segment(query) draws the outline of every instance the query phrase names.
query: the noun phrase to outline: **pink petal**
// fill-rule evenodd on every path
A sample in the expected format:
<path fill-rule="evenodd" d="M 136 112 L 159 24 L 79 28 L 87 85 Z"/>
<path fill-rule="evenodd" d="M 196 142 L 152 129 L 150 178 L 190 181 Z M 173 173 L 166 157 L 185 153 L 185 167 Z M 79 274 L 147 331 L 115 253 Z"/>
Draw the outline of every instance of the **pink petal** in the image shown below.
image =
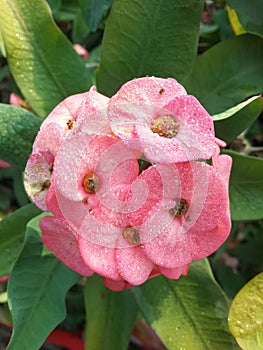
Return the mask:
<path fill-rule="evenodd" d="M 55 186 L 65 197 L 69 199 L 82 201 L 82 200 L 89 195 L 84 191 L 82 184 L 85 174 L 91 172 L 95 172 L 96 166 L 102 155 L 108 147 L 116 142 L 113 138 L 103 135 L 89 135 L 85 133 L 77 134 L 73 133 L 61 146 L 56 158 L 54 169 Z M 101 178 L 100 174 L 97 175 Z"/>
<path fill-rule="evenodd" d="M 145 77 L 132 80 L 123 85 L 120 89 L 111 99 L 109 105 L 108 114 L 111 127 L 116 135 L 117 135 L 131 147 L 136 149 L 140 149 L 140 142 L 134 132 L 134 125 L 139 121 L 143 124 L 153 116 L 172 99 L 177 96 L 186 95 L 186 91 L 176 80 L 171 78 L 165 79 L 150 77 Z"/>
<path fill-rule="evenodd" d="M 79 247 L 80 253 L 85 263 L 95 272 L 101 275 L 110 279 L 116 280 L 120 280 L 122 279 L 118 271 L 116 263 L 116 249 L 102 246 L 93 243 L 79 236 Z"/>
<path fill-rule="evenodd" d="M 44 126 L 41 126 L 41 128 L 37 135 L 37 136 L 33 145 L 33 153 L 38 153 L 42 151 L 48 151 L 55 157 L 56 154 L 61 144 L 64 137 L 69 130 L 68 131 L 63 128 L 59 125 L 55 123 L 49 123 Z"/>
<path fill-rule="evenodd" d="M 224 141 L 220 139 L 215 137 L 215 141 L 218 146 L 222 147 L 226 147 L 227 145 L 228 144 Z"/>
<path fill-rule="evenodd" d="M 176 135 L 175 139 L 179 139 L 181 143 L 187 151 L 188 160 L 201 159 L 210 159 L 215 149 L 215 140 L 214 127 L 212 118 L 204 108 L 194 96 L 188 95 L 186 96 L 182 96 L 175 98 L 166 105 L 164 109 L 170 112 L 178 118 L 179 126 L 178 134 Z M 180 129 L 182 124 L 182 130 Z M 193 153 L 197 152 L 196 155 Z"/>
<path fill-rule="evenodd" d="M 33 151 L 38 152 L 39 150 L 48 149 L 55 155 L 63 139 L 67 133 L 69 133 L 74 125 L 83 102 L 89 93 L 85 93 L 83 94 L 79 94 L 68 97 L 55 107 L 53 110 L 43 122 L 40 129 L 33 146 Z M 71 126 L 67 123 L 70 121 L 74 122 Z"/>
<path fill-rule="evenodd" d="M 35 204 L 42 210 L 47 211 L 48 209 L 46 205 L 46 196 L 50 186 L 51 177 L 52 173 L 52 169 L 54 158 L 52 154 L 48 151 L 44 152 L 32 153 L 28 160 L 25 170 L 24 177 L 24 183 L 27 194 L 31 197 Z"/>
<path fill-rule="evenodd" d="M 155 167 L 150 167 L 144 171 L 139 175 L 138 180 L 139 184 L 137 192 L 134 191 L 134 194 L 136 206 L 134 206 L 133 211 L 130 212 L 129 216 L 130 226 L 139 226 L 143 224 L 148 218 L 152 216 L 154 212 L 159 206 L 162 196 L 163 186 L 162 179 L 158 171 Z M 143 197 L 142 194 L 147 194 L 148 195 Z M 139 201 L 144 197 L 144 201 Z M 140 203 L 140 205 L 137 204 Z"/>
<path fill-rule="evenodd" d="M 73 47 L 74 49 L 78 54 L 79 55 L 84 59 L 87 59 L 89 57 L 89 53 L 82 45 L 78 44 L 74 44 Z"/>
<path fill-rule="evenodd" d="M 173 279 L 179 279 L 182 275 L 186 276 L 188 272 L 189 268 L 189 265 L 186 265 L 182 266 L 174 268 L 168 268 L 160 266 L 159 268 L 161 273 L 162 274 L 167 277 Z"/>
<path fill-rule="evenodd" d="M 192 225 L 192 228 L 198 231 L 207 231 L 211 230 L 216 227 L 219 222 L 221 221 L 225 214 L 228 206 L 228 199 L 227 188 L 220 174 L 215 171 L 213 167 L 207 165 L 207 186 L 204 185 L 202 190 L 204 191 L 205 195 L 205 200 L 203 200 L 202 205 L 201 212 L 200 209 L 200 205 L 201 201 L 198 191 L 201 187 L 198 190 L 198 185 L 194 188 L 196 189 L 195 193 L 198 194 L 192 198 L 192 202 L 189 209 L 188 214 L 188 223 Z M 185 224 L 189 227 L 189 225 Z"/>
<path fill-rule="evenodd" d="M 172 138 L 163 137 L 156 133 L 153 133 L 150 127 L 154 119 L 154 115 L 147 123 L 143 123 L 139 120 L 135 127 L 136 132 L 140 141 L 140 150 L 145 154 L 146 158 L 152 161 L 165 163 L 182 162 L 201 159 L 209 159 L 213 155 L 215 148 L 215 143 L 213 122 L 211 117 L 194 97 L 189 95 L 175 98 L 156 114 L 156 117 L 164 115 L 174 115 L 179 126 L 177 135 Z"/>
<path fill-rule="evenodd" d="M 9 280 L 9 275 L 5 275 L 7 276 L 0 277 L 0 283 L 3 283 Z"/>
<path fill-rule="evenodd" d="M 11 93 L 9 99 L 9 103 L 12 105 L 20 107 L 23 107 L 24 102 L 21 97 L 17 94 L 15 93 Z"/>
<path fill-rule="evenodd" d="M 33 151 L 38 152 L 39 150 L 48 149 L 55 156 L 65 136 L 72 132 L 79 123 L 84 119 L 90 119 L 90 126 L 94 125 L 94 121 L 96 118 L 97 128 L 98 130 L 98 123 L 101 128 L 105 129 L 105 124 L 107 123 L 106 114 L 106 110 L 108 102 L 108 98 L 96 92 L 96 88 L 92 87 L 89 92 L 74 95 L 67 98 L 60 103 L 49 115 L 42 124 L 33 146 Z M 99 124 L 97 117 L 101 116 L 101 121 Z M 100 111 L 102 111 L 103 119 Z"/>
<path fill-rule="evenodd" d="M 223 219 L 217 227 L 210 231 L 194 231 L 194 227 L 187 232 L 183 232 L 179 222 L 175 220 L 171 223 L 168 229 L 163 234 L 149 242 L 148 242 L 143 246 L 145 253 L 155 264 L 168 268 L 180 267 L 180 266 L 188 264 L 193 261 L 201 259 L 213 253 L 225 241 L 229 234 L 231 227 L 231 222 L 229 217 L 229 213 L 228 211 Z"/>
<path fill-rule="evenodd" d="M 40 220 L 39 225 L 42 231 L 42 239 L 47 248 L 53 252 L 59 260 L 60 260 L 67 266 L 80 274 L 87 276 L 92 276 L 93 272 L 84 262 L 81 257 L 79 252 L 78 247 L 77 241 L 74 236 L 66 225 L 62 222 L 55 219 L 54 217 L 46 216 Z"/>
<path fill-rule="evenodd" d="M 106 278 L 104 278 L 103 281 L 105 286 L 110 289 L 114 291 L 119 291 L 134 287 L 131 285 L 127 282 L 123 280 L 113 280 Z"/>
<path fill-rule="evenodd" d="M 153 268 L 153 264 L 145 255 L 143 251 L 138 245 L 134 247 L 126 248 L 120 248 L 116 250 L 116 257 L 117 267 L 119 272 L 123 279 L 127 281 L 133 285 L 139 285 L 143 283 L 148 279 L 151 272 Z"/>
<path fill-rule="evenodd" d="M 221 176 L 224 182 L 227 189 L 228 189 L 230 173 L 231 171 L 232 162 L 232 158 L 230 156 L 226 155 L 220 155 L 215 159 L 214 160 L 213 165 L 215 169 Z"/>

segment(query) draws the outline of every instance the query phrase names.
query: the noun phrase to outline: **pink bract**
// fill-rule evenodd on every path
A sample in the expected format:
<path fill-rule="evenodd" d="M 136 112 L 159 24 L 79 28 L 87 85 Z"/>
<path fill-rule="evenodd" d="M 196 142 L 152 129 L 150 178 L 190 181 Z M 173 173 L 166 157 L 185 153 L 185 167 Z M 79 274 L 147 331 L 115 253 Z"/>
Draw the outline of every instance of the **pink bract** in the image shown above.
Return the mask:
<path fill-rule="evenodd" d="M 7 168 L 12 166 L 8 163 L 2 160 L 0 160 L 0 168 Z"/>
<path fill-rule="evenodd" d="M 165 79 L 149 77 L 132 80 L 123 85 L 119 91 L 112 97 L 109 103 L 108 113 L 110 126 L 115 134 L 122 139 L 124 143 L 130 147 L 140 151 L 150 160 L 154 162 L 170 163 L 201 159 L 209 159 L 213 155 L 215 148 L 215 140 L 213 122 L 211 117 L 196 99 L 192 96 L 188 95 L 183 87 L 174 79 Z"/>

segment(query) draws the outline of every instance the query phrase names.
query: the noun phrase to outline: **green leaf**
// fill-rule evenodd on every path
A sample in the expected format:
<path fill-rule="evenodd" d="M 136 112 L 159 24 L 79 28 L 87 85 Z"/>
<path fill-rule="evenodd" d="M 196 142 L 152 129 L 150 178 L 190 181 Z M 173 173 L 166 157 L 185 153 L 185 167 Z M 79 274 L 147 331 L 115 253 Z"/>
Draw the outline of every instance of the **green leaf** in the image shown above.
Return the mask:
<path fill-rule="evenodd" d="M 262 0 L 254 0 L 253 3 L 250 2 L 246 0 L 226 0 L 227 4 L 229 4 L 229 6 L 235 10 L 242 25 L 245 30 L 250 33 L 257 34 L 263 36 L 263 19 L 262 15 L 263 11 L 263 4 Z"/>
<path fill-rule="evenodd" d="M 60 0 L 46 0 L 46 1 L 49 5 L 53 13 L 57 12 L 61 7 L 62 3 L 62 1 Z"/>
<path fill-rule="evenodd" d="M 91 32 L 95 32 L 98 28 L 99 24 L 103 17 L 106 11 L 108 11 L 111 6 L 112 2 L 112 0 L 79 0 L 80 2 L 80 6 L 82 14 L 83 17 L 85 21 Z"/>
<path fill-rule="evenodd" d="M 1 29 L 0 30 L 0 53 L 5 57 L 6 57 L 6 53 L 3 40 Z"/>
<path fill-rule="evenodd" d="M 228 248 L 228 253 L 232 255 L 236 256 L 241 260 L 245 262 L 247 262 L 251 264 L 263 265 L 263 253 L 262 255 L 263 249 L 263 235 L 262 237 L 255 239 L 253 239 L 246 243 L 239 245 L 236 247 L 229 249 Z"/>
<path fill-rule="evenodd" d="M 231 350 L 238 349 L 234 340 L 228 332 L 227 327 L 228 304 L 225 297 L 214 279 L 209 265 L 206 259 L 192 263 L 189 273 L 187 277 L 182 277 L 178 280 L 171 280 L 161 276 L 148 281 L 143 286 L 137 287 L 132 290 L 135 296 L 140 309 L 146 320 L 158 335 L 169 350 L 190 349 L 201 350 L 205 349 L 218 350 Z"/>
<path fill-rule="evenodd" d="M 55 20 L 59 22 L 65 22 L 74 21 L 77 16 L 78 16 L 80 12 L 79 5 L 79 1 L 77 0 L 61 0 L 61 5 L 58 11 L 55 12 L 54 15 Z"/>
<path fill-rule="evenodd" d="M 97 81 L 98 89 L 103 93 L 109 96 L 113 95 L 120 87 L 124 83 L 131 79 L 148 75 L 153 75 L 165 78 L 168 77 L 173 77 L 182 82 L 189 74 L 193 65 L 197 50 L 201 12 L 203 7 L 204 0 L 143 0 L 114 0 L 106 25 L 103 42 L 102 57 L 101 64 L 98 70 L 97 77 Z"/>
<path fill-rule="evenodd" d="M 239 292 L 234 299 L 229 314 L 229 327 L 231 332 L 236 339 L 238 343 L 243 350 L 262 350 L 263 346 L 263 301 L 262 297 L 263 293 L 263 273 L 260 273 L 244 286 Z"/>
<path fill-rule="evenodd" d="M 62 100 L 66 97 L 73 94 L 86 91 L 90 86 L 89 77 L 82 60 L 74 50 L 71 44 L 66 38 L 55 24 L 51 16 L 49 7 L 44 0 L 30 1 L 32 0 L 14 0 L 10 1 L 0 0 L 0 26 L 7 55 L 7 59 L 13 75 L 17 84 L 25 97 L 30 103 L 33 109 L 42 117 L 46 117 L 49 112 Z"/>
<path fill-rule="evenodd" d="M 22 251 L 12 271 L 8 285 L 9 306 L 13 320 L 13 333 L 7 350 L 38 350 L 46 338 L 56 325 L 64 319 L 66 314 L 65 301 L 65 297 L 68 290 L 79 278 L 79 275 L 69 269 L 55 258 L 53 254 L 43 249 L 43 245 L 40 237 L 40 231 L 37 224 L 40 217 L 34 219 L 28 224 L 27 229 L 25 243 Z"/>
<path fill-rule="evenodd" d="M 23 242 L 25 234 L 27 222 L 37 215 L 42 211 L 33 204 L 29 204 L 19 209 L 4 218 L 0 223 L 0 276 L 10 274 L 13 265 L 22 247 Z"/>
<path fill-rule="evenodd" d="M 33 142 L 41 124 L 41 120 L 33 114 L 25 109 L 18 107 L 4 104 L 0 104 L 0 126 L 1 124 L 0 133 L 0 158 L 8 162 L 23 169 L 31 152 Z"/>
<path fill-rule="evenodd" d="M 103 285 L 101 277 L 95 275 L 87 280 L 85 294 L 85 301 L 87 317 L 87 325 L 85 343 L 88 350 L 126 350 L 128 347 L 130 335 L 137 315 L 138 309 L 133 296 L 129 289 L 121 292 L 114 292 L 108 289 Z"/>
<path fill-rule="evenodd" d="M 263 39 L 257 36 L 245 34 L 222 42 L 216 45 L 197 58 L 194 68 L 185 85 L 188 92 L 196 96 L 208 111 L 211 115 L 220 113 L 236 105 L 251 96 L 260 94 L 263 89 L 263 77 L 262 73 L 263 69 Z"/>
<path fill-rule="evenodd" d="M 232 220 L 255 220 L 263 218 L 263 159 L 242 155 L 233 151 L 225 150 L 222 152 L 229 155 L 233 158 L 233 162 L 230 179 L 230 200 L 231 216 Z"/>
<path fill-rule="evenodd" d="M 251 125 L 255 121 L 262 111 L 263 107 L 263 98 L 260 96 L 254 96 L 236 106 L 231 108 L 224 112 L 220 114 L 214 115 L 212 117 L 214 121 L 215 131 L 218 138 L 222 139 L 228 143 L 234 140 L 237 136 Z"/>

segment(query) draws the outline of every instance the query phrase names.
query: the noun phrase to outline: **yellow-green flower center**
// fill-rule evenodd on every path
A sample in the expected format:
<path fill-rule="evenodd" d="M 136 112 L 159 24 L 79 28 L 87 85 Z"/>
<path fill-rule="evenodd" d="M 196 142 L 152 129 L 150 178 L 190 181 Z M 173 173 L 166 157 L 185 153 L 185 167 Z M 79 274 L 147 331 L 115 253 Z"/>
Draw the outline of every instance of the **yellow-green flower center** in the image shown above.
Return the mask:
<path fill-rule="evenodd" d="M 176 136 L 178 132 L 179 128 L 179 123 L 176 122 L 175 117 L 176 116 L 170 115 L 163 115 L 165 116 L 161 116 L 154 120 L 154 121 L 151 126 L 151 132 L 159 134 L 159 136 L 167 138 L 172 138 Z"/>

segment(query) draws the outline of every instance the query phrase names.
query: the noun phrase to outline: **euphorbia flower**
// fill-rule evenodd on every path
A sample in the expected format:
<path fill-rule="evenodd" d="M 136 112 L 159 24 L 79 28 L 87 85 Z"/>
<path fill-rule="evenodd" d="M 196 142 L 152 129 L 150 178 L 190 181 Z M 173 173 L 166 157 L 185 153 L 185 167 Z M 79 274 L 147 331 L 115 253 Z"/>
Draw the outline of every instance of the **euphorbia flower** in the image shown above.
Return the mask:
<path fill-rule="evenodd" d="M 195 97 L 188 95 L 183 87 L 174 79 L 164 79 L 152 77 L 145 77 L 130 81 L 123 85 L 117 93 L 110 100 L 108 113 L 110 125 L 114 133 L 119 137 L 130 147 L 140 151 L 150 160 L 154 162 L 170 163 L 201 159 L 209 159 L 213 155 L 215 142 L 214 137 L 214 130 L 212 118 L 201 105 Z"/>
<path fill-rule="evenodd" d="M 29 195 L 41 209 L 48 210 L 45 202 L 47 193 L 50 185 L 53 168 L 54 159 L 65 137 L 69 135 L 77 124 L 87 113 L 95 118 L 97 113 L 103 113 L 100 117 L 101 127 L 104 128 L 107 122 L 106 114 L 106 110 L 108 102 L 108 98 L 96 92 L 96 88 L 92 87 L 89 92 L 71 96 L 62 101 L 49 115 L 42 124 L 34 143 L 32 153 L 28 161 L 25 171 L 25 176 L 24 181 L 26 190 Z M 96 121 L 91 118 L 90 125 L 96 125 Z"/>
<path fill-rule="evenodd" d="M 182 275 L 186 275 L 191 262 L 205 257 L 212 253 L 224 242 L 230 231 L 229 206 L 227 189 L 231 164 L 231 157 L 218 155 L 218 142 L 214 136 L 211 118 L 194 98 L 187 95 L 183 87 L 173 79 L 141 78 L 128 83 L 110 100 L 92 89 L 85 97 L 81 108 L 77 108 L 72 96 L 74 127 L 68 131 L 65 127 L 67 120 L 64 109 L 55 109 L 44 123 L 37 137 L 26 169 L 27 183 L 31 189 L 37 184 L 48 180 L 48 187 L 44 193 L 34 193 L 33 199 L 37 205 L 46 207 L 54 216 L 46 216 L 40 220 L 43 241 L 50 250 L 69 267 L 82 274 L 88 276 L 95 272 L 103 276 L 105 285 L 115 291 L 138 285 L 159 274 L 172 278 L 178 278 Z M 146 165 L 143 169 L 138 166 L 141 156 Z M 50 146 L 48 142 L 50 136 L 54 138 Z M 211 166 L 203 159 L 211 159 Z M 107 115 L 113 129 L 109 127 Z M 55 128 L 60 131 L 54 133 Z"/>

